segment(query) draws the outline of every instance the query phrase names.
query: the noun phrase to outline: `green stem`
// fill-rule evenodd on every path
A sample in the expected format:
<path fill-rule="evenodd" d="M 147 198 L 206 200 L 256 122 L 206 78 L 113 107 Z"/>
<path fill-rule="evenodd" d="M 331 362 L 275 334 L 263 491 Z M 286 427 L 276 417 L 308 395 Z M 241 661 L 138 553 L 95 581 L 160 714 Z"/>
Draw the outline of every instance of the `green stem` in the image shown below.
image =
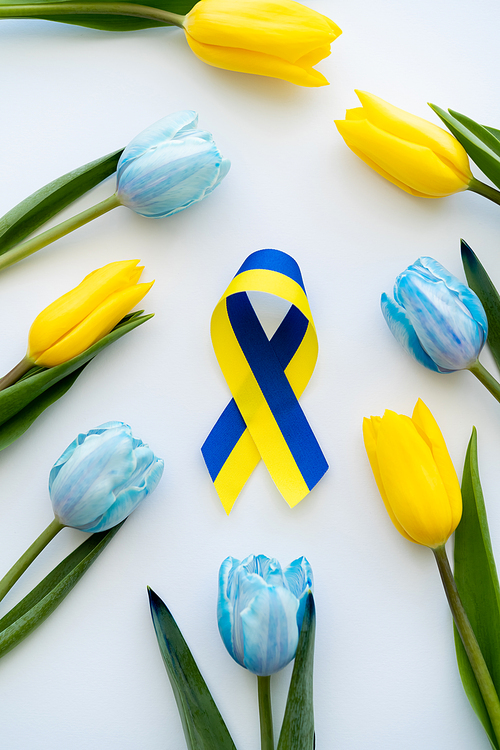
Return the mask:
<path fill-rule="evenodd" d="M 114 2 L 93 3 L 89 2 L 58 2 L 54 3 L 46 2 L 39 4 L 9 5 L 0 6 L 0 18 L 36 18 L 52 16 L 79 14 L 96 14 L 117 15 L 144 18 L 164 23 L 171 24 L 182 27 L 185 16 L 151 7 L 138 4 Z"/>
<path fill-rule="evenodd" d="M 9 250 L 0 256 L 0 270 L 1 270 L 21 260 L 58 239 L 98 217 L 110 210 L 121 205 L 117 195 L 115 194 L 105 200 L 29 240 L 22 243 Z"/>
<path fill-rule="evenodd" d="M 39 554 L 64 526 L 58 520 L 54 519 L 44 531 L 17 561 L 3 578 L 0 582 L 0 602 L 20 577 Z"/>
<path fill-rule="evenodd" d="M 0 380 L 0 391 L 5 389 L 16 382 L 34 366 L 32 360 L 27 357 L 25 357 L 10 371 L 2 378 Z"/>
<path fill-rule="evenodd" d="M 480 181 L 473 177 L 470 182 L 467 189 L 479 194 L 500 205 L 500 191 Z"/>
<path fill-rule="evenodd" d="M 481 693 L 497 739 L 500 743 L 500 702 L 487 666 L 461 601 L 449 563 L 444 545 L 431 551 L 433 551 L 456 627 L 462 641 Z"/>
<path fill-rule="evenodd" d="M 270 680 L 270 676 L 258 676 L 258 694 L 261 740 L 261 750 L 274 750 L 274 739 L 272 715 L 271 703 Z"/>
<path fill-rule="evenodd" d="M 489 391 L 496 399 L 496 400 L 500 402 L 500 384 L 486 369 L 477 359 L 476 362 L 468 368 L 476 377 Z"/>

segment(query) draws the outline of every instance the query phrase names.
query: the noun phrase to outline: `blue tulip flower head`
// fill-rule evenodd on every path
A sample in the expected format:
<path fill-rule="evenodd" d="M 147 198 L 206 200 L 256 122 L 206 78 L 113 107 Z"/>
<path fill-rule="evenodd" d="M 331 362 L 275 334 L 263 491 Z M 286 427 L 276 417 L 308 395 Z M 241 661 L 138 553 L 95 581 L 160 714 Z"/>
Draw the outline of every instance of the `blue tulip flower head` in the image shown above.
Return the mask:
<path fill-rule="evenodd" d="M 408 353 L 429 369 L 443 373 L 448 373 L 468 368 L 475 363 L 487 339 L 488 325 L 485 311 L 478 297 L 469 287 L 462 283 L 431 257 L 421 257 L 398 276 L 394 289 L 394 300 L 383 294 L 381 300 L 382 312 L 392 333 Z"/>
<path fill-rule="evenodd" d="M 88 532 L 106 531 L 124 520 L 156 487 L 163 473 L 164 463 L 162 459 L 157 458 L 148 446 L 133 436 L 129 426 L 121 422 L 108 422 L 77 437 L 68 447 L 54 465 L 49 475 L 49 491 L 56 519 L 64 525 Z"/>
<path fill-rule="evenodd" d="M 117 195 L 121 203 L 143 216 L 155 218 L 162 218 L 178 212 L 201 200 L 217 186 L 229 171 L 230 161 L 222 157 L 216 146 L 210 133 L 197 129 L 198 115 L 193 111 L 186 110 L 169 115 L 150 126 L 133 139 L 123 152 L 117 165 Z"/>
<path fill-rule="evenodd" d="M 225 646 L 237 663 L 259 676 L 268 676 L 284 668 L 295 656 L 305 609 L 306 598 L 313 585 L 312 570 L 306 558 L 302 557 L 294 561 L 283 571 L 277 559 L 251 555 L 242 561 L 229 557 L 222 563 L 219 574 L 218 617 L 219 630 Z"/>

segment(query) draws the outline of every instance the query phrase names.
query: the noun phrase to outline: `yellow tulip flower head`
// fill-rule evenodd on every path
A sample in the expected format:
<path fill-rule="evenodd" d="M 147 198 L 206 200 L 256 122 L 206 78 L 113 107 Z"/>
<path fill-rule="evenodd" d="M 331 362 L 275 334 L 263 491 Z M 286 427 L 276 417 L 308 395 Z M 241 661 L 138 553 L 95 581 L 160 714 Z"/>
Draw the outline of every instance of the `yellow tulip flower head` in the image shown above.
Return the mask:
<path fill-rule="evenodd" d="M 229 70 L 257 74 L 282 79 L 302 86 L 313 87 L 327 85 L 329 81 L 312 67 L 330 54 L 330 44 L 343 32 L 330 19 L 292 0 L 200 0 L 187 15 L 183 24 L 189 46 L 198 57 L 208 64 Z"/>
<path fill-rule="evenodd" d="M 83 352 L 112 330 L 115 326 L 146 294 L 154 282 L 137 284 L 144 267 L 138 267 L 138 259 L 111 263 L 90 273 L 77 287 L 56 300 L 41 312 L 32 324 L 29 334 L 27 357 L 36 365 L 51 367 L 65 362 Z"/>
<path fill-rule="evenodd" d="M 443 197 L 467 189 L 472 178 L 468 157 L 463 147 L 451 134 L 434 124 L 395 107 L 381 99 L 366 92 L 356 91 L 363 107 L 347 110 L 345 120 L 334 121 L 347 146 L 367 164 L 386 179 L 412 195 L 431 198 Z"/>
<path fill-rule="evenodd" d="M 459 482 L 439 427 L 427 406 L 419 399 L 415 407 L 412 418 L 387 410 L 383 417 L 364 418 L 363 432 L 366 451 L 381 495 L 392 522 L 400 533 L 408 540 L 431 548 L 437 548 L 444 544 L 458 525 L 462 512 L 462 501 Z"/>

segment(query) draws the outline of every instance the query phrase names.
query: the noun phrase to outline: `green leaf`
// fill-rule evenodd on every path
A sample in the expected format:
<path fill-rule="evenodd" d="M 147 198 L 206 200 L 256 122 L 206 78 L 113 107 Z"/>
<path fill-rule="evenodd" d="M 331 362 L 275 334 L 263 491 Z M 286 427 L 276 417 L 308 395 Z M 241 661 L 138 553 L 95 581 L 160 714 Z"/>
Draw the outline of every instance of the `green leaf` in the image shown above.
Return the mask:
<path fill-rule="evenodd" d="M 160 650 L 174 694 L 184 730 L 188 750 L 236 750 L 234 743 L 193 657 L 171 613 L 155 592 L 148 588 L 152 618 Z"/>
<path fill-rule="evenodd" d="M 465 461 L 462 483 L 463 509 L 462 519 L 455 533 L 454 574 L 460 596 L 497 691 L 500 687 L 500 588 L 491 543 L 483 495 L 479 477 L 477 454 L 477 435 L 474 427 L 469 444 Z M 499 749 L 488 713 L 460 637 L 455 629 L 455 643 L 458 666 L 465 691 L 494 748 Z"/>
<path fill-rule="evenodd" d="M 127 333 L 151 318 L 153 314 L 137 317 L 133 314 L 132 316 L 122 320 L 111 332 L 81 354 L 65 363 L 36 373 L 32 376 L 19 381 L 0 392 L 0 426 L 4 425 L 28 405 L 47 390 L 67 376 L 73 373 L 87 363 L 103 349 Z"/>
<path fill-rule="evenodd" d="M 0 657 L 11 650 L 41 624 L 57 607 L 72 589 L 90 566 L 105 548 L 123 524 L 124 521 L 108 531 L 93 534 L 68 556 L 36 587 L 18 604 L 6 615 L 0 621 Z"/>
<path fill-rule="evenodd" d="M 484 307 L 487 316 L 488 324 L 488 344 L 498 367 L 500 368 L 500 296 L 484 268 L 471 248 L 464 240 L 461 240 L 461 255 L 467 281 L 471 289 L 476 293 Z"/>
<path fill-rule="evenodd" d="M 489 177 L 496 186 L 500 188 L 500 142 L 492 131 L 467 117 L 451 110 L 447 112 L 430 103 L 430 106 L 462 145 L 467 153 L 485 175 Z"/>
<path fill-rule="evenodd" d="M 81 373 L 88 363 L 87 363 L 49 388 L 33 400 L 25 407 L 0 427 L 0 451 L 7 447 L 21 436 L 44 410 L 67 392 Z"/>
<path fill-rule="evenodd" d="M 301 629 L 290 685 L 284 717 L 279 739 L 277 750 L 313 750 L 315 743 L 313 700 L 313 672 L 315 629 L 315 608 L 313 595 L 310 591 L 307 597 L 304 617 Z"/>
<path fill-rule="evenodd" d="M 55 10 L 48 11 L 43 9 L 43 5 L 54 5 L 53 0 L 37 0 L 27 3 L 22 0 L 0 0 L 0 6 L 29 5 L 40 5 L 40 13 L 30 14 L 29 18 L 35 18 L 82 26 L 101 30 L 114 31 L 128 31 L 154 27 L 171 26 L 171 23 L 124 15 L 100 14 L 85 13 L 58 15 Z M 155 1 L 140 4 L 181 15 L 186 15 L 198 0 L 153 0 Z M 96 5 L 110 0 L 92 0 Z M 124 4 L 129 4 L 129 0 L 124 0 Z M 65 4 L 60 0 L 56 0 L 57 3 Z M 137 3 L 130 2 L 137 7 Z"/>
<path fill-rule="evenodd" d="M 89 163 L 58 178 L 37 191 L 17 205 L 0 219 L 0 256 L 23 240 L 30 234 L 68 205 L 116 171 L 116 167 L 123 148 L 99 159 Z"/>

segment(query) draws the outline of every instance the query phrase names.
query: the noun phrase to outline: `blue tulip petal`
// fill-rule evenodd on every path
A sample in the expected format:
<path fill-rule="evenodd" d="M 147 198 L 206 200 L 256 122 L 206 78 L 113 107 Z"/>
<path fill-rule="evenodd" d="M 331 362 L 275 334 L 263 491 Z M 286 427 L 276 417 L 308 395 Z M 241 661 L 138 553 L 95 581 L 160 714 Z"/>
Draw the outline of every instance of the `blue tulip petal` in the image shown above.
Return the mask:
<path fill-rule="evenodd" d="M 186 132 L 196 130 L 198 122 L 198 117 L 197 113 L 191 110 L 183 110 L 169 115 L 161 119 L 149 126 L 135 137 L 127 146 L 122 153 L 117 166 L 117 178 L 119 182 L 123 169 L 132 161 L 163 144 L 171 141 L 176 138 L 184 136 Z"/>
<path fill-rule="evenodd" d="M 52 484 L 63 466 L 71 456 L 77 447 L 82 444 L 89 435 L 99 435 L 111 429 L 119 429 L 132 437 L 130 426 L 122 422 L 114 421 L 110 421 L 88 431 L 88 433 L 80 433 L 77 437 L 66 449 L 53 466 L 49 475 L 49 493 L 51 493 Z"/>
<path fill-rule="evenodd" d="M 176 213 L 201 200 L 216 187 L 220 180 L 220 171 L 223 160 L 214 143 L 207 144 L 196 131 L 188 141 L 173 142 L 158 148 L 148 156 L 129 165 L 119 182 L 118 194 L 122 203 L 138 213 L 151 218 L 162 218 Z M 227 172 L 227 160 L 224 160 L 224 167 Z"/>
<path fill-rule="evenodd" d="M 476 293 L 465 284 L 461 282 L 439 263 L 431 257 L 423 256 L 418 261 L 422 267 L 431 272 L 434 276 L 443 280 L 448 288 L 456 293 L 461 301 L 467 308 L 473 318 L 481 328 L 485 343 L 488 332 L 488 323 L 486 314 L 483 306 Z"/>
<path fill-rule="evenodd" d="M 393 300 L 384 293 L 381 298 L 381 309 L 387 324 L 392 333 L 396 339 L 408 353 L 414 357 L 419 363 L 431 370 L 439 372 L 439 368 L 423 348 L 408 316 L 405 310 Z"/>
<path fill-rule="evenodd" d="M 255 674 L 263 676 L 272 674 L 278 671 L 288 664 L 295 656 L 299 634 L 297 626 L 297 617 L 298 601 L 288 590 L 282 587 L 265 586 L 255 597 L 250 604 L 241 614 L 241 618 L 244 646 L 244 666 Z"/>
<path fill-rule="evenodd" d="M 110 422 L 77 437 L 57 461 L 50 474 L 49 489 L 55 515 L 63 524 L 87 531 L 107 530 L 126 518 L 148 494 L 154 490 L 163 472 L 163 461 L 156 458 L 148 446 L 132 436 L 130 427 L 120 422 Z"/>
<path fill-rule="evenodd" d="M 80 530 L 90 532 L 107 531 L 128 517 L 149 494 L 155 489 L 161 478 L 164 468 L 164 463 L 162 459 L 155 459 L 149 466 L 142 480 L 140 485 L 130 486 L 126 489 L 120 491 L 113 504 L 102 516 L 92 523 L 85 527 L 79 526 Z"/>
<path fill-rule="evenodd" d="M 127 146 L 120 159 L 117 171 L 117 193 L 122 204 L 144 216 L 152 218 L 162 218 L 176 213 L 201 200 L 219 184 L 230 168 L 230 162 L 221 156 L 209 132 L 196 130 L 197 114 L 186 110 L 167 117 L 144 131 Z"/>
<path fill-rule="evenodd" d="M 103 440 L 103 437 L 91 436 L 79 448 L 68 461 L 53 484 L 51 498 L 55 515 L 63 524 L 75 527 L 86 526 L 107 511 L 115 501 L 116 493 L 127 481 L 136 468 L 136 459 L 128 436 L 112 435 Z"/>
<path fill-rule="evenodd" d="M 233 557 L 228 557 L 223 562 L 220 568 L 219 577 L 217 614 L 219 631 L 224 644 L 227 650 L 233 658 L 244 667 L 243 661 L 238 661 L 233 646 L 232 637 L 234 621 L 233 605 L 228 596 L 228 581 L 233 571 L 241 562 Z"/>
<path fill-rule="evenodd" d="M 408 315 L 422 346 L 441 371 L 453 371 L 463 369 L 475 362 L 484 343 L 483 330 L 472 317 L 468 309 L 460 300 L 457 294 L 448 288 L 443 280 L 425 276 L 416 270 L 407 269 L 397 279 L 398 295 Z"/>

